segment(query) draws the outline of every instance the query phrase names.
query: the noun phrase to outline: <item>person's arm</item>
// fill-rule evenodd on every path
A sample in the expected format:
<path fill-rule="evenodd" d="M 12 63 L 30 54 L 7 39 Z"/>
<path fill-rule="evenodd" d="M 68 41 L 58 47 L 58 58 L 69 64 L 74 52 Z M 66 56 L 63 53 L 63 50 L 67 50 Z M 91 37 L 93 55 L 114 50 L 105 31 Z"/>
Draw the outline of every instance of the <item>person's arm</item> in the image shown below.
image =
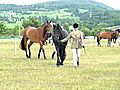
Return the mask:
<path fill-rule="evenodd" d="M 81 35 L 81 40 L 82 42 L 81 43 L 83 47 L 85 45 L 84 40 L 84 36 L 83 31 Z"/>
<path fill-rule="evenodd" d="M 71 32 L 67 37 L 61 40 L 61 42 L 65 42 L 69 40 L 71 37 Z"/>

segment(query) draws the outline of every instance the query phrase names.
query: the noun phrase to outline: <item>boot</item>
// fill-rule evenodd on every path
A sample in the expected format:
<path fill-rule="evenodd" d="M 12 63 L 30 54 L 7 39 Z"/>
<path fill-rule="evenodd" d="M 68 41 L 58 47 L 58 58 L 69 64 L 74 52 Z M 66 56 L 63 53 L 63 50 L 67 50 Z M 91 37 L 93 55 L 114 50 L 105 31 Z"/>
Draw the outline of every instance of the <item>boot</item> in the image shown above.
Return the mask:
<path fill-rule="evenodd" d="M 79 61 L 77 61 L 77 66 L 79 66 Z"/>

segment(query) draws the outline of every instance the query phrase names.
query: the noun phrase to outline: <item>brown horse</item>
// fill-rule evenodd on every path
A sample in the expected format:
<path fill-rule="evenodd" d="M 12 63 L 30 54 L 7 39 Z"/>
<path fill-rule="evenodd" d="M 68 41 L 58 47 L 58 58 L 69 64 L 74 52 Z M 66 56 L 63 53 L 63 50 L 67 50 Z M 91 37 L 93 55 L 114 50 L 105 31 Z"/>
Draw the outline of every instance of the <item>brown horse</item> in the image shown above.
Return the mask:
<path fill-rule="evenodd" d="M 38 60 L 40 57 L 41 50 L 42 50 L 44 55 L 44 59 L 46 59 L 45 50 L 44 52 L 43 44 L 46 38 L 45 37 L 48 30 L 49 32 L 52 28 L 51 21 L 50 22 L 46 21 L 48 22 L 42 25 L 42 26 L 37 28 L 33 27 L 28 27 L 24 30 L 23 35 L 23 37 L 21 41 L 20 46 L 23 51 L 24 49 L 26 53 L 26 57 L 29 58 L 31 58 L 31 54 L 30 47 L 33 43 L 39 43 L 40 47 L 38 55 Z M 29 45 L 28 43 L 29 56 L 27 53 L 27 41 L 30 40 Z"/>
<path fill-rule="evenodd" d="M 98 33 L 97 34 L 97 38 L 98 46 L 101 46 L 100 41 L 102 39 L 108 39 L 108 45 L 110 48 L 112 40 L 113 37 L 117 37 L 118 36 L 118 32 L 116 31 L 110 31 L 106 32 L 108 31 L 104 32 L 103 31 Z"/>

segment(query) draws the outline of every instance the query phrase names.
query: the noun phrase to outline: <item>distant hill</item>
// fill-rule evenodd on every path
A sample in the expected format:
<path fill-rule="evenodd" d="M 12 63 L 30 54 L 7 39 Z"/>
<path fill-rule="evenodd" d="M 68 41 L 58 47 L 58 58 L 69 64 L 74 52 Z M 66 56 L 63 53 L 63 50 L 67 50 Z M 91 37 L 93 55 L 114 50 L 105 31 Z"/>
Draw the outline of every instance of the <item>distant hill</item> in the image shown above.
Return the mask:
<path fill-rule="evenodd" d="M 54 1 L 48 2 L 40 3 L 29 5 L 21 5 L 7 4 L 0 4 L 0 11 L 7 11 L 11 10 L 14 11 L 21 10 L 19 11 L 24 10 L 22 11 L 27 10 L 34 10 L 32 11 L 37 10 L 41 10 L 41 8 L 44 8 L 48 10 L 52 10 L 59 9 L 68 8 L 69 10 L 76 9 L 81 9 L 92 10 L 92 11 L 97 9 L 98 10 L 112 10 L 114 9 L 110 7 L 100 3 L 96 2 L 92 0 L 56 0 L 58 1 Z"/>
<path fill-rule="evenodd" d="M 74 8 L 81 9 L 94 10 L 98 9 L 103 10 L 112 10 L 114 9 L 101 3 L 96 2 L 92 0 L 57 0 L 59 1 L 54 1 L 43 3 L 41 3 L 30 5 L 35 8 L 36 7 L 41 7 L 49 9 L 58 9 L 69 8 L 73 9 Z"/>

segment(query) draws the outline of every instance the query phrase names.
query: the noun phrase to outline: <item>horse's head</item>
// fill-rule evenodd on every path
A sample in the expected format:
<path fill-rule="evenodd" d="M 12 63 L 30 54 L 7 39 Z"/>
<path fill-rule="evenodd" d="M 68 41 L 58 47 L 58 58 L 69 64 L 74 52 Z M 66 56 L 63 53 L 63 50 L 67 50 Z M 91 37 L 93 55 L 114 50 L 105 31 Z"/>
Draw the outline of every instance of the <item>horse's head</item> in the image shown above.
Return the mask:
<path fill-rule="evenodd" d="M 111 35 L 112 35 L 113 42 L 116 43 L 116 41 L 119 36 L 119 35 L 118 31 L 113 31 Z"/>
<path fill-rule="evenodd" d="M 60 25 L 58 24 L 54 24 L 53 27 L 53 31 L 54 37 L 55 35 L 58 36 L 61 40 L 62 34 L 62 29 Z"/>
<path fill-rule="evenodd" d="M 51 20 L 50 23 L 47 19 L 47 22 L 44 24 L 43 25 L 46 31 L 48 31 L 52 30 L 52 26 L 53 27 Z"/>
<path fill-rule="evenodd" d="M 53 24 L 53 31 L 52 35 L 53 37 L 53 41 L 54 43 L 58 43 L 60 39 L 61 41 L 62 37 L 62 29 L 60 25 L 58 24 Z"/>
<path fill-rule="evenodd" d="M 112 37 L 118 37 L 119 34 L 118 31 L 112 31 L 110 32 Z"/>
<path fill-rule="evenodd" d="M 60 36 L 61 31 L 62 29 L 60 25 L 58 24 L 53 24 L 53 32 L 54 34 L 58 34 Z"/>

